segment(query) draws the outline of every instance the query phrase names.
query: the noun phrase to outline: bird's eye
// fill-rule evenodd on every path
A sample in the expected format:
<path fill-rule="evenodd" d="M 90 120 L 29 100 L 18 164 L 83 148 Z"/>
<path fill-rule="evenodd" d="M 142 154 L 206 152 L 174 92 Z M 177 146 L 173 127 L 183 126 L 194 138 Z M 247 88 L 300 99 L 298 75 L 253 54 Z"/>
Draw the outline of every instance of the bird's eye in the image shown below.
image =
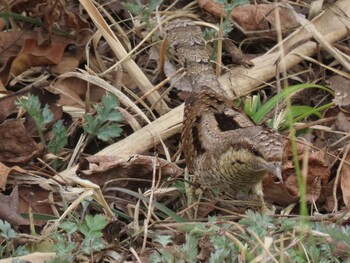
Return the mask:
<path fill-rule="evenodd" d="M 240 160 L 236 160 L 236 163 L 240 164 L 244 164 L 244 162 Z"/>
<path fill-rule="evenodd" d="M 253 145 L 252 149 L 251 149 L 253 154 L 259 157 L 262 157 L 262 155 L 258 149 L 254 146 Z"/>

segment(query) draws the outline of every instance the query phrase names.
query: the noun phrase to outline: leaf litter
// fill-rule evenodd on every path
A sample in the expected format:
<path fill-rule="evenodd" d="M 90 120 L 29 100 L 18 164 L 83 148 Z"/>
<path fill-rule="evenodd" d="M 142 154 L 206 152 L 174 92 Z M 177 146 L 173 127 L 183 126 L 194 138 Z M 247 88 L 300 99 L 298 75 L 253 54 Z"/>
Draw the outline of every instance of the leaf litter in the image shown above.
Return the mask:
<path fill-rule="evenodd" d="M 54 250 L 58 260 L 103 262 L 107 261 L 170 262 L 179 261 L 222 262 L 229 259 L 234 262 L 269 260 L 275 262 L 283 258 L 290 262 L 307 259 L 344 260 L 349 258 L 348 248 L 350 187 L 348 148 L 348 96 L 346 88 L 349 67 L 343 59 L 347 54 L 344 25 L 338 26 L 339 8 L 349 16 L 348 0 L 322 5 L 320 10 L 304 1 L 303 14 L 312 17 L 326 10 L 312 22 L 296 18 L 301 9 L 297 1 L 286 4 L 256 4 L 240 0 L 235 8 L 233 1 L 131 1 L 127 4 L 117 4 L 112 1 L 95 7 L 91 1 L 60 1 L 9 1 L 1 10 L 2 29 L 0 44 L 0 165 L 1 207 L 0 219 L 9 222 L 19 237 L 5 236 L 4 248 L 20 247 L 27 238 L 38 247 L 43 246 L 49 260 Z M 188 90 L 184 80 L 179 80 L 181 71 L 168 53 L 162 54 L 162 29 L 167 20 L 177 16 L 192 18 L 196 15 L 215 28 L 220 28 L 220 15 L 227 23 L 229 14 L 233 21 L 228 27 L 231 31 L 224 37 L 232 40 L 222 54 L 223 74 L 219 79 L 229 95 L 259 95 L 263 104 L 281 87 L 275 63 L 271 72 L 260 70 L 282 35 L 285 39 L 285 60 L 289 86 L 301 83 L 318 83 L 334 90 L 334 98 L 319 90 L 297 92 L 292 98 L 293 105 L 318 106 L 334 100 L 332 107 L 322 112 L 324 119 L 309 115 L 294 124 L 297 130 L 297 159 L 305 185 L 308 217 L 299 214 L 300 189 L 288 128 L 283 132 L 286 136 L 283 172 L 284 184 L 278 183 L 268 176 L 264 180 L 265 199 L 277 209 L 275 216 L 271 217 L 250 211 L 258 209 L 253 196 L 234 201 L 224 196 L 215 200 L 198 191 L 198 185 L 184 169 L 179 133 L 181 129 L 183 96 L 180 90 Z M 217 58 L 215 32 L 206 31 L 208 51 Z M 233 55 L 250 62 L 242 67 L 230 64 Z M 314 39 L 301 33 L 300 22 L 304 24 Z M 238 79 L 245 76 L 254 76 L 259 82 Z M 288 55 L 293 53 L 303 60 L 293 61 Z M 81 251 L 70 244 L 71 240 L 82 247 Z M 239 90 L 235 88 L 235 81 L 242 84 Z M 315 40 L 324 48 L 316 49 Z M 11 256 L 0 251 L 0 257 Z M 237 50 L 230 45 L 240 43 Z M 309 236 L 318 242 L 308 242 Z M 64 224 L 74 226 L 70 231 Z M 160 63 L 163 55 L 167 63 Z M 33 247 L 30 252 L 38 251 Z"/>

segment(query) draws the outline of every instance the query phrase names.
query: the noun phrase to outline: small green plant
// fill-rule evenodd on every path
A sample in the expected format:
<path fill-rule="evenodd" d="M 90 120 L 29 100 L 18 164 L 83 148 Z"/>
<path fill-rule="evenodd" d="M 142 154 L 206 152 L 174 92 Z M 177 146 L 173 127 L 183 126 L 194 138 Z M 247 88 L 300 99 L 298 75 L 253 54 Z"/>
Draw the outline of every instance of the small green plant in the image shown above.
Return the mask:
<path fill-rule="evenodd" d="M 314 84 L 300 84 L 288 87 L 287 87 L 267 101 L 262 105 L 259 95 L 253 96 L 253 99 L 246 99 L 244 103 L 244 110 L 246 114 L 252 118 L 255 123 L 260 124 L 263 118 L 276 107 L 278 103 L 284 101 L 289 97 L 298 92 L 305 89 L 312 88 L 316 88 L 324 90 L 332 94 L 332 91 L 322 86 Z M 334 103 L 329 103 L 316 108 L 308 106 L 300 105 L 294 105 L 289 109 L 292 116 L 292 123 L 299 121 L 308 117 L 312 115 L 316 115 L 317 117 L 322 118 L 320 112 L 332 106 Z M 287 113 L 283 112 L 279 122 L 278 121 L 279 130 L 283 130 L 289 127 L 289 123 Z M 271 127 L 277 128 L 273 120 L 266 123 Z"/>
<path fill-rule="evenodd" d="M 200 239 L 207 240 L 207 245 L 210 247 L 201 249 L 210 249 L 211 251 L 208 262 L 236 262 L 239 249 L 236 245 L 229 240 L 225 234 L 225 232 L 229 230 L 231 226 L 226 224 L 220 226 L 216 224 L 216 217 L 211 217 L 208 222 L 213 224 L 208 228 L 204 223 L 199 223 L 195 225 L 188 225 L 180 228 L 181 230 L 186 231 L 186 239 L 184 244 L 180 246 L 174 245 L 171 249 L 169 246 L 172 242 L 171 236 L 158 236 L 155 241 L 163 247 L 150 256 L 150 262 L 154 263 L 163 262 L 197 262 L 197 259 L 199 251 L 199 243 Z"/>
<path fill-rule="evenodd" d="M 106 227 L 107 223 L 105 216 L 97 214 L 93 216 L 89 215 L 85 217 L 84 223 L 75 222 L 71 221 L 66 221 L 62 223 L 59 227 L 61 230 L 52 234 L 52 238 L 55 242 L 53 248 L 57 255 L 57 257 L 51 262 L 73 262 L 75 258 L 79 255 L 83 254 L 90 255 L 94 252 L 98 252 L 106 247 L 106 242 L 102 238 L 103 235 L 102 230 Z M 81 239 L 82 235 L 84 237 Z"/>
<path fill-rule="evenodd" d="M 60 149 L 64 147 L 67 143 L 67 139 L 68 137 L 66 128 L 63 124 L 61 120 L 57 121 L 52 127 L 52 131 L 54 136 L 52 140 L 50 140 L 48 146 L 44 137 L 44 133 L 47 129 L 46 126 L 53 121 L 54 117 L 47 103 L 42 109 L 39 97 L 30 93 L 27 98 L 20 98 L 17 103 L 17 105 L 23 108 L 30 116 L 34 122 L 41 141 L 44 146 L 46 150 L 56 155 Z"/>
<path fill-rule="evenodd" d="M 151 21 L 151 13 L 156 10 L 157 7 L 162 4 L 164 0 L 150 0 L 149 4 L 144 6 L 142 5 L 141 0 L 137 0 L 137 3 L 135 4 L 127 2 L 122 3 L 122 5 L 134 15 L 139 16 L 140 16 L 141 20 L 146 23 L 147 28 L 149 28 L 152 26 Z"/>
<path fill-rule="evenodd" d="M 17 233 L 14 231 L 9 223 L 0 219 L 0 235 L 3 239 L 1 244 L 0 247 L 0 260 L 1 258 L 14 257 L 24 255 L 28 253 L 27 249 L 23 246 L 21 246 L 15 247 L 13 242 L 16 237 L 17 237 Z"/>
<path fill-rule="evenodd" d="M 115 96 L 112 95 L 102 96 L 102 105 L 97 104 L 94 107 L 96 111 L 96 116 L 88 115 L 85 116 L 86 123 L 83 127 L 86 133 L 92 136 L 96 136 L 100 139 L 107 142 L 110 138 L 119 137 L 122 131 L 122 130 L 119 126 L 119 122 L 123 119 L 121 113 L 114 108 L 119 105 L 119 102 Z"/>
<path fill-rule="evenodd" d="M 250 210 L 249 209 L 246 213 L 246 218 L 241 219 L 239 222 L 242 225 L 246 226 L 248 231 L 256 233 L 261 238 L 268 235 L 271 232 L 276 230 L 276 224 L 277 220 L 274 219 L 274 218 L 267 215 L 263 215 L 259 213 L 254 212 Z"/>
<path fill-rule="evenodd" d="M 224 0 L 214 0 L 214 2 L 220 3 L 223 5 L 225 13 L 228 14 L 228 12 L 231 12 L 231 10 L 238 6 L 243 5 L 249 3 L 249 1 L 247 0 L 230 0 L 232 1 Z"/>
<path fill-rule="evenodd" d="M 350 227 L 329 226 L 325 226 L 319 223 L 309 223 L 306 227 L 302 220 L 296 218 L 292 219 L 286 218 L 276 218 L 250 211 L 247 211 L 245 217 L 238 222 L 239 228 L 235 228 L 235 224 L 220 223 L 215 217 L 209 218 L 208 223 L 202 223 L 181 226 L 179 230 L 186 233 L 186 239 L 184 245 L 177 245 L 173 244 L 171 236 L 158 236 L 154 241 L 161 246 L 154 252 L 150 258 L 150 262 L 154 263 L 163 262 L 197 262 L 199 258 L 205 255 L 203 262 L 248 262 L 252 261 L 257 262 L 261 262 L 261 255 L 265 254 L 264 260 L 268 262 L 279 262 L 280 258 L 283 252 L 284 261 L 289 262 L 342 262 L 350 257 Z M 265 243 L 269 239 L 273 240 L 273 244 L 267 248 Z M 269 255 L 266 254 L 266 249 L 269 249 Z"/>
<path fill-rule="evenodd" d="M 222 36 L 223 38 L 227 37 L 229 33 L 233 30 L 233 26 L 231 20 L 230 21 L 231 15 L 230 16 L 231 12 L 235 7 L 245 4 L 249 3 L 249 1 L 247 0 L 238 0 L 234 1 L 222 0 L 215 0 L 215 2 L 222 4 L 224 11 L 224 19 L 222 25 Z M 204 38 L 209 41 L 216 40 L 218 37 L 218 33 L 215 29 L 209 28 L 211 29 L 205 29 L 203 35 L 204 33 Z M 213 47 L 214 52 L 211 57 L 211 59 L 215 61 L 217 60 L 217 56 L 216 52 L 217 48 L 217 41 L 214 41 L 214 49 Z M 217 26 L 220 27 L 219 23 Z"/>

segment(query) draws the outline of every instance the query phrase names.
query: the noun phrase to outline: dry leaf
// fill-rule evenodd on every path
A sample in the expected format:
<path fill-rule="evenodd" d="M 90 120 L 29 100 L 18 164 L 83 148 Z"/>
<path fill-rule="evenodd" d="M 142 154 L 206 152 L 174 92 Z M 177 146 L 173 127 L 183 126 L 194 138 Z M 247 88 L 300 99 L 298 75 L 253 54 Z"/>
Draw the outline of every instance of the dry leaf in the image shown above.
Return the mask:
<path fill-rule="evenodd" d="M 250 5 L 251 4 L 246 5 L 242 5 L 237 7 L 232 10 L 231 15 L 232 19 L 246 32 L 275 29 L 277 28 L 274 8 L 279 8 L 280 22 L 280 26 L 282 30 L 282 33 L 284 33 L 288 30 L 293 29 L 299 26 L 299 23 L 295 19 L 292 11 L 287 8 L 279 7 L 273 4 L 256 4 Z"/>
<path fill-rule="evenodd" d="M 296 20 L 291 10 L 284 8 L 280 6 L 278 7 L 273 4 L 248 4 L 235 7 L 231 12 L 231 17 L 235 23 L 242 29 L 244 34 L 255 33 L 259 33 L 256 31 L 265 31 L 277 28 L 276 21 L 274 9 L 279 7 L 280 25 L 283 35 L 287 33 L 291 30 L 299 26 L 299 24 Z M 224 13 L 223 5 L 212 0 L 197 0 L 200 7 L 206 10 L 206 11 L 219 17 Z M 266 31 L 265 34 L 261 36 L 266 36 Z M 274 35 L 275 33 L 271 34 Z"/>
<path fill-rule="evenodd" d="M 290 143 L 285 144 L 286 150 L 287 161 L 283 165 L 283 172 L 284 184 L 276 183 L 269 177 L 264 178 L 264 192 L 267 199 L 282 205 L 288 205 L 294 203 L 299 199 L 300 193 L 298 184 L 291 150 Z M 314 201 L 317 201 L 321 194 L 322 188 L 327 185 L 331 173 L 326 160 L 326 150 L 314 151 L 309 149 L 308 158 L 308 165 L 306 182 L 307 202 L 310 203 Z M 297 143 L 298 160 L 301 166 L 304 156 L 305 147 L 309 147 L 305 144 Z"/>
<path fill-rule="evenodd" d="M 350 165 L 344 163 L 340 173 L 340 185 L 342 192 L 344 204 L 348 207 L 349 207 L 350 203 Z M 350 162 L 350 158 L 349 155 L 346 159 L 347 162 Z"/>
<path fill-rule="evenodd" d="M 29 188 L 27 185 L 19 185 L 19 213 L 27 213 L 30 206 L 33 213 L 39 214 L 54 215 L 51 205 L 49 202 L 49 197 L 50 191 L 48 191 L 36 184 L 31 184 Z M 34 220 L 37 225 L 45 224 L 46 222 L 42 220 Z M 53 200 L 59 205 L 59 200 Z"/>
<path fill-rule="evenodd" d="M 21 217 L 19 211 L 19 202 L 18 187 L 15 187 L 12 191 L 12 193 L 8 196 L 4 195 L 0 192 L 0 219 L 8 221 L 11 224 L 16 226 L 21 225 L 28 225 L 29 221 Z"/>
<path fill-rule="evenodd" d="M 329 132 L 325 133 L 325 138 L 327 142 L 329 149 L 334 151 L 338 149 L 342 148 L 347 144 L 349 140 L 347 139 L 342 140 L 342 138 L 346 136 L 347 135 L 336 133 L 337 132 L 343 132 L 349 134 L 350 132 L 350 123 L 345 115 L 341 112 L 339 112 L 337 116 L 336 120 L 332 125 L 331 127 L 332 131 L 336 131 L 334 132 Z"/>
<path fill-rule="evenodd" d="M 68 78 L 60 78 L 51 85 L 48 89 L 50 91 L 57 94 L 60 94 L 59 104 L 65 106 L 72 106 L 81 108 L 85 108 L 85 99 L 87 88 L 88 87 L 87 82 L 81 79 L 73 77 Z M 95 85 L 91 84 L 89 85 L 90 93 L 90 102 L 95 103 L 99 102 L 104 94 L 105 94 L 105 90 Z"/>
<path fill-rule="evenodd" d="M 150 185 L 154 169 L 156 169 L 156 174 L 161 174 L 163 178 L 171 176 L 176 177 L 182 173 L 182 169 L 172 163 L 170 163 L 163 159 L 150 156 L 131 154 L 132 155 L 112 156 L 93 156 L 86 158 L 81 158 L 77 172 L 82 177 L 102 186 L 107 182 L 114 179 L 116 182 L 112 184 L 120 187 L 133 188 L 137 189 L 145 185 Z M 149 179 L 149 183 L 139 182 L 140 183 L 128 179 L 132 178 L 143 179 Z"/>
<path fill-rule="evenodd" d="M 336 105 L 341 106 L 345 106 L 350 105 L 350 91 L 349 93 L 350 80 L 339 75 L 336 75 L 328 80 L 330 88 L 334 91 L 334 97 L 335 95 L 334 101 Z"/>
<path fill-rule="evenodd" d="M 19 54 L 13 59 L 10 58 L 5 65 L 7 67 L 11 70 L 2 70 L 0 77 L 4 84 L 9 82 L 13 77 L 18 75 L 30 68 L 36 66 L 41 66 L 53 64 L 58 64 L 62 57 L 64 50 L 68 43 L 60 42 L 52 43 L 46 46 L 39 46 L 36 40 L 32 39 L 26 39 L 23 47 Z M 10 61 L 11 65 L 8 65 Z"/>
<path fill-rule="evenodd" d="M 188 77 L 184 76 L 181 79 L 180 76 L 176 76 L 170 80 L 171 85 L 174 85 L 176 89 L 180 90 L 181 91 L 191 92 L 192 91 L 192 87 L 190 83 L 190 81 Z M 163 70 L 166 76 L 170 78 L 171 77 L 176 73 L 176 69 L 170 62 L 166 60 L 164 63 L 164 65 Z"/>
<path fill-rule="evenodd" d="M 9 167 L 4 164 L 0 162 L 0 188 L 2 188 L 2 190 L 5 190 L 5 188 L 7 181 L 8 176 L 12 173 L 16 172 L 21 173 L 25 173 L 26 171 L 21 168 L 17 166 Z"/>
<path fill-rule="evenodd" d="M 10 95 L 0 98 L 0 123 L 3 123 L 8 116 L 17 112 L 18 110 L 18 109 L 15 103 L 18 99 L 18 95 L 17 94 L 13 94 L 11 95 Z"/>
<path fill-rule="evenodd" d="M 0 162 L 11 163 L 23 163 L 27 162 L 32 158 L 37 155 L 43 150 L 43 146 L 35 142 L 32 138 L 28 136 L 27 132 L 21 120 L 9 120 L 0 125 Z"/>

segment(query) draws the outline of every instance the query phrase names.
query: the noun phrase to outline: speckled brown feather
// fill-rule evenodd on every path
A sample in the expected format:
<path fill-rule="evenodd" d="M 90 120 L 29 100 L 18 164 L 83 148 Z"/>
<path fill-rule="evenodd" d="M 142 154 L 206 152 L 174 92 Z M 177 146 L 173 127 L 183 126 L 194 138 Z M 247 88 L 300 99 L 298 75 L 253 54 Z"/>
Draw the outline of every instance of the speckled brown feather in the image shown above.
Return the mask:
<path fill-rule="evenodd" d="M 178 54 L 179 59 L 185 67 L 193 89 L 192 95 L 186 100 L 182 136 L 182 145 L 187 167 L 190 173 L 194 174 L 201 184 L 212 189 L 216 188 L 223 191 L 227 191 L 253 188 L 262 201 L 262 208 L 264 205 L 261 184 L 262 177 L 268 172 L 272 172 L 280 177 L 280 166 L 282 159 L 283 148 L 282 137 L 274 131 L 258 126 L 229 100 L 225 97 L 225 93 L 217 79 L 211 67 L 209 58 L 205 51 L 205 45 L 200 28 L 195 25 L 193 21 L 187 20 L 174 20 L 168 24 L 166 29 L 169 41 Z"/>

